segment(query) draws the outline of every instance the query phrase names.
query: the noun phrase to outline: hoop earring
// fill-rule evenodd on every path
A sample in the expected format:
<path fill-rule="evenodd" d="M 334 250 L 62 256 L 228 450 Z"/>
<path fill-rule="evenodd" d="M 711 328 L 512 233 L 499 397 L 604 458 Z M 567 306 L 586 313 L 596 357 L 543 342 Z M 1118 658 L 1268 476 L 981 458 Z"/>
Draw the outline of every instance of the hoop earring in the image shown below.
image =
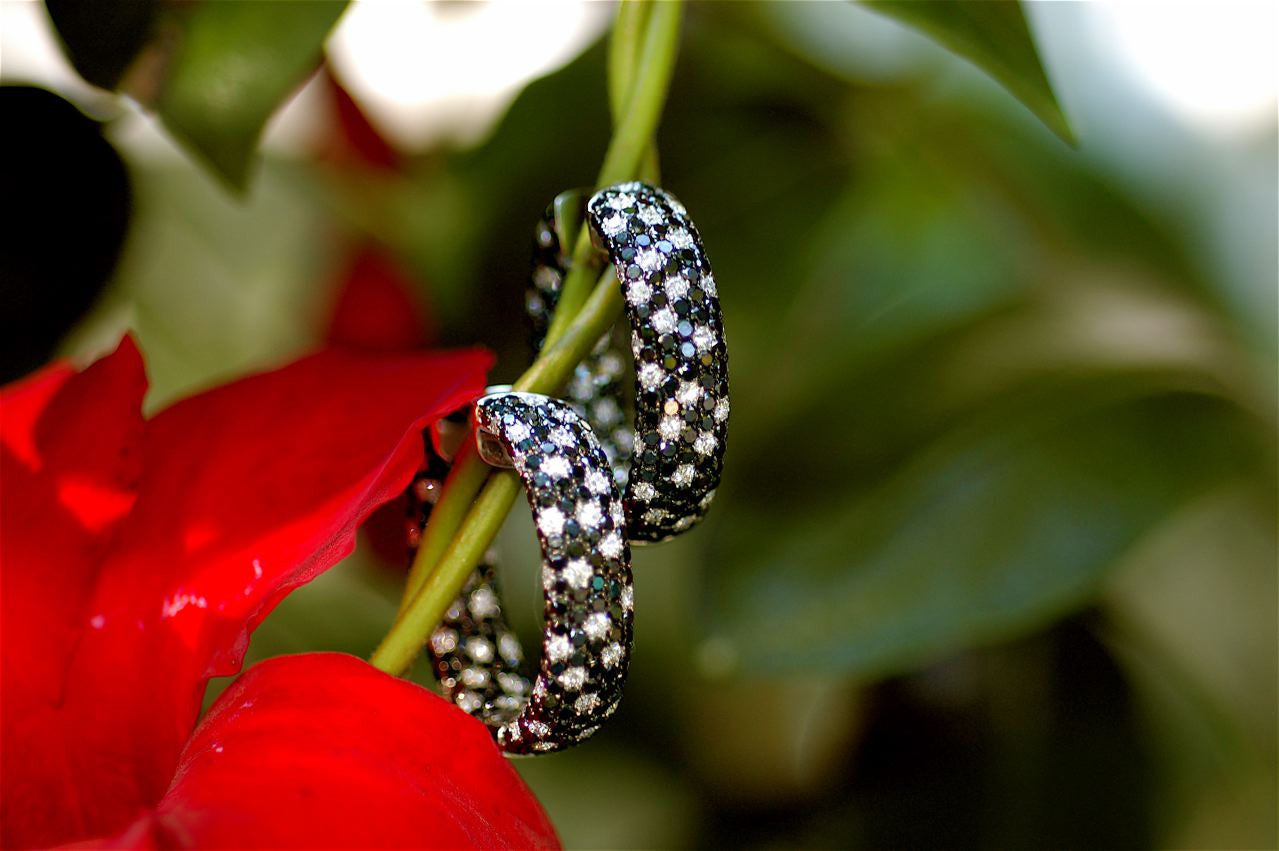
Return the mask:
<path fill-rule="evenodd" d="M 504 686 L 499 680 L 509 669 L 493 670 L 520 658 L 518 643 L 500 620 L 500 603 L 482 568 L 429 642 L 433 658 L 460 669 L 452 687 L 441 677 L 446 693 L 456 702 L 468 682 L 481 685 L 497 682 L 503 693 L 484 704 L 478 695 L 463 706 L 489 725 L 500 748 L 511 755 L 557 751 L 590 737 L 617 708 L 626 676 L 633 637 L 633 591 L 622 503 L 601 446 L 588 425 L 565 403 L 535 394 L 504 392 L 483 397 L 475 404 L 476 435 L 480 456 L 491 465 L 515 469 L 524 484 L 542 551 L 545 627 L 538 675 L 531 690 L 508 678 Z M 499 636 L 495 642 L 475 627 L 487 628 Z"/>
<path fill-rule="evenodd" d="M 706 514 L 720 479 L 729 412 L 727 352 L 717 288 L 701 240 L 683 205 L 664 190 L 634 181 L 595 192 L 583 209 L 595 243 L 609 256 L 623 291 L 635 374 L 635 410 L 632 430 L 621 427 L 621 361 L 607 334 L 578 369 L 569 388 L 568 397 L 604 438 L 616 479 L 624 488 L 624 504 L 630 540 L 636 543 L 662 542 L 692 527 Z M 536 231 L 537 251 L 528 306 L 538 347 L 554 312 L 568 259 L 562 234 L 574 232 L 581 214 L 580 191 L 558 196 Z"/>

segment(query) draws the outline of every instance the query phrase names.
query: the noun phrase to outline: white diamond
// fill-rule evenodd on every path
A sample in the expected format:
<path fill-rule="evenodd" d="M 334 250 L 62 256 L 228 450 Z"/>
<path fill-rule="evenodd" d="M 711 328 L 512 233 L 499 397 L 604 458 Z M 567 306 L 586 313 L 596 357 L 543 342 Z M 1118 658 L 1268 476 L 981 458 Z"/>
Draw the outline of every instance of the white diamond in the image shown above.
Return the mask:
<path fill-rule="evenodd" d="M 661 367 L 654 363 L 645 363 L 638 369 L 638 380 L 645 390 L 655 390 L 661 383 L 664 377 L 664 373 Z"/>
<path fill-rule="evenodd" d="M 563 448 L 569 448 L 576 445 L 577 441 L 571 429 L 565 426 L 559 426 L 551 430 L 550 435 L 551 441 Z"/>
<path fill-rule="evenodd" d="M 430 640 L 433 651 L 439 655 L 443 655 L 451 652 L 456 649 L 458 641 L 458 635 L 454 630 L 446 628 L 440 628 L 433 633 Z"/>
<path fill-rule="evenodd" d="M 642 520 L 647 523 L 653 524 L 661 522 L 668 516 L 665 510 L 657 508 L 649 509 L 642 517 Z"/>
<path fill-rule="evenodd" d="M 694 442 L 693 447 L 696 452 L 701 455 L 710 455 L 716 447 L 718 442 L 714 435 L 709 432 L 701 432 Z"/>
<path fill-rule="evenodd" d="M 609 236 L 615 236 L 625 230 L 626 226 L 624 217 L 620 213 L 615 213 L 602 222 L 601 228 L 604 233 Z"/>
<path fill-rule="evenodd" d="M 633 305 L 637 306 L 646 303 L 651 296 L 652 292 L 651 288 L 647 282 L 638 280 L 631 283 L 628 288 L 626 294 L 627 300 Z"/>
<path fill-rule="evenodd" d="M 465 691 L 461 691 L 455 694 L 454 698 L 456 705 L 469 714 L 477 712 L 482 707 L 482 701 L 480 697 L 473 692 Z"/>
<path fill-rule="evenodd" d="M 552 569 L 544 567 L 542 573 L 542 583 L 544 590 L 549 591 L 553 588 L 558 578 Z"/>
<path fill-rule="evenodd" d="M 574 703 L 574 708 L 577 713 L 584 714 L 592 711 L 598 707 L 600 700 L 597 693 L 586 693 L 579 696 Z"/>
<path fill-rule="evenodd" d="M 651 318 L 652 325 L 658 333 L 663 334 L 672 333 L 675 329 L 677 318 L 674 312 L 669 308 L 663 308 L 653 314 Z"/>
<path fill-rule="evenodd" d="M 479 618 L 486 618 L 494 616 L 500 611 L 497 598 L 491 589 L 484 587 L 475 590 L 471 595 L 469 603 L 472 616 Z"/>
<path fill-rule="evenodd" d="M 701 282 L 701 287 L 706 295 L 711 296 L 717 296 L 717 289 L 713 275 L 708 273 L 709 274 L 704 275 Z"/>
<path fill-rule="evenodd" d="M 623 608 L 629 611 L 633 610 L 634 601 L 633 590 L 633 586 L 627 585 L 622 589 L 620 597 Z"/>
<path fill-rule="evenodd" d="M 676 248 L 683 249 L 691 248 L 693 244 L 692 238 L 688 231 L 682 228 L 673 228 L 668 232 L 667 237 Z"/>
<path fill-rule="evenodd" d="M 715 495 L 715 491 L 713 490 L 703 496 L 699 503 L 699 507 L 704 510 L 711 504 Z"/>
<path fill-rule="evenodd" d="M 695 406 L 702 396 L 702 388 L 696 382 L 688 381 L 682 381 L 676 394 L 676 399 L 681 405 L 690 406 Z"/>
<path fill-rule="evenodd" d="M 577 504 L 576 511 L 576 517 L 578 521 L 582 526 L 590 528 L 598 526 L 603 518 L 603 513 L 598 502 L 592 500 L 588 501 L 582 501 Z"/>
<path fill-rule="evenodd" d="M 589 491 L 597 495 L 602 495 L 608 493 L 611 487 L 611 483 L 608 477 L 603 471 L 596 469 L 590 469 L 586 475 L 585 480 L 585 484 Z"/>
<path fill-rule="evenodd" d="M 636 499 L 647 502 L 653 499 L 656 495 L 655 487 L 651 484 L 646 482 L 642 482 L 636 484 L 633 490 L 633 494 Z"/>
<path fill-rule="evenodd" d="M 727 419 L 730 409 L 728 398 L 723 398 L 717 401 L 714 410 L 714 417 L 717 421 L 722 422 Z"/>
<path fill-rule="evenodd" d="M 677 417 L 671 416 L 664 416 L 660 421 L 658 427 L 659 434 L 664 438 L 668 440 L 673 440 L 679 437 L 682 430 L 682 423 Z"/>
<path fill-rule="evenodd" d="M 680 464 L 671 476 L 671 481 L 678 486 L 684 487 L 691 483 L 694 475 L 694 468 L 692 464 Z"/>
<path fill-rule="evenodd" d="M 708 351 L 713 347 L 715 340 L 714 333 L 708 328 L 704 326 L 699 326 L 694 331 L 692 339 L 699 352 L 704 353 Z"/>
<path fill-rule="evenodd" d="M 522 657 L 522 648 L 518 639 L 514 634 L 504 632 L 499 636 L 498 643 L 498 648 L 501 655 L 504 659 L 519 661 Z"/>
<path fill-rule="evenodd" d="M 590 639 L 597 640 L 603 638 L 608 632 L 610 621 L 608 614 L 603 612 L 597 612 L 588 616 L 584 623 L 583 628 Z"/>
<path fill-rule="evenodd" d="M 561 479 L 570 475 L 571 471 L 571 467 L 567 460 L 563 456 L 554 455 L 544 459 L 540 467 L 540 471 L 545 473 L 553 479 Z"/>
<path fill-rule="evenodd" d="M 461 679 L 464 685 L 469 688 L 476 689 L 482 688 L 488 685 L 490 678 L 490 674 L 488 670 L 477 668 L 465 668 L 461 674 Z"/>
<path fill-rule="evenodd" d="M 624 522 L 624 509 L 621 503 L 614 501 L 610 507 L 610 516 L 615 527 L 621 527 Z"/>
<path fill-rule="evenodd" d="M 562 532 L 565 519 L 563 514 L 557 507 L 550 507 L 541 512 L 538 518 L 538 526 L 543 535 L 550 537 L 558 536 Z"/>
<path fill-rule="evenodd" d="M 506 427 L 506 433 L 507 437 L 513 444 L 518 443 L 526 439 L 530 436 L 530 431 L 528 426 L 524 422 L 517 421 Z"/>
<path fill-rule="evenodd" d="M 588 562 L 582 559 L 573 559 L 568 562 L 563 571 L 563 577 L 570 586 L 580 589 L 585 588 L 592 577 L 592 569 Z"/>
<path fill-rule="evenodd" d="M 527 724 L 528 731 L 534 736 L 540 738 L 547 736 L 550 732 L 550 727 L 545 722 L 537 721 L 529 721 Z"/>
<path fill-rule="evenodd" d="M 467 640 L 466 645 L 466 651 L 469 656 L 477 662 L 482 663 L 487 663 L 492 661 L 494 656 L 494 648 L 491 642 L 483 638 L 474 637 Z"/>
<path fill-rule="evenodd" d="M 620 210 L 629 207 L 634 206 L 636 200 L 634 196 L 628 193 L 619 193 L 611 197 L 608 201 L 608 205 L 615 210 Z"/>
<path fill-rule="evenodd" d="M 499 685 L 505 693 L 512 695 L 521 696 L 527 691 L 528 684 L 526 680 L 517 674 L 504 672 L 497 674 L 496 678 Z"/>
<path fill-rule="evenodd" d="M 673 300 L 681 298 L 686 295 L 689 289 L 689 284 L 687 280 L 681 276 L 674 276 L 666 281 L 665 287 L 668 297 Z"/>
<path fill-rule="evenodd" d="M 621 645 L 617 643 L 613 643 L 604 648 L 601 654 L 601 659 L 603 664 L 606 669 L 610 669 L 614 667 L 621 661 L 623 654 L 623 649 Z"/>
<path fill-rule="evenodd" d="M 562 661 L 570 656 L 572 652 L 572 646 L 568 637 L 560 634 L 554 634 L 547 640 L 545 651 L 547 658 L 554 662 Z"/>
<path fill-rule="evenodd" d="M 695 520 L 694 516 L 686 515 L 678 520 L 675 525 L 675 529 L 678 533 L 686 530 L 692 526 Z"/>
<path fill-rule="evenodd" d="M 623 552 L 623 542 L 620 536 L 617 532 L 611 532 L 601 540 L 599 545 L 601 555 L 609 559 L 615 559 L 620 557 Z"/>
<path fill-rule="evenodd" d="M 586 680 L 586 672 L 584 668 L 580 667 L 573 667 L 567 669 L 558 676 L 558 681 L 563 688 L 568 691 L 577 691 L 583 686 Z"/>
<path fill-rule="evenodd" d="M 651 249 L 647 249 L 640 252 L 637 257 L 637 264 L 645 271 L 651 273 L 657 270 L 662 264 L 662 258 L 656 250 Z"/>
<path fill-rule="evenodd" d="M 638 213 L 638 218 L 645 224 L 651 226 L 658 224 L 664 217 L 662 212 L 656 206 L 643 206 Z"/>
<path fill-rule="evenodd" d="M 603 426 L 608 426 L 620 420 L 621 414 L 620 408 L 614 400 L 610 398 L 604 398 L 595 404 L 592 413 L 593 424 Z"/>

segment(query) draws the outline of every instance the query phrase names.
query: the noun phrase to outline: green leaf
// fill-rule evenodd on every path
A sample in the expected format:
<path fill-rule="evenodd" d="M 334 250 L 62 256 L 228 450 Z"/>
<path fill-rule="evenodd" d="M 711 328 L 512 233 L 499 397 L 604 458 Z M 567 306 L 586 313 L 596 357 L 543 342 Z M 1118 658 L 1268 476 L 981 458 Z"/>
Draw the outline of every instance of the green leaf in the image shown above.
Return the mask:
<path fill-rule="evenodd" d="M 1074 134 L 1054 94 L 1033 41 L 1021 4 L 1015 0 L 860 0 L 868 7 L 918 30 L 953 52 L 969 60 L 985 71 L 1021 101 L 1055 133 L 1066 142 L 1075 144 Z"/>
<path fill-rule="evenodd" d="M 1217 400 L 1188 394 L 1124 397 L 1113 387 L 1102 392 L 1058 387 L 1036 394 L 949 435 L 880 486 L 853 488 L 853 498 L 789 508 L 805 519 L 787 524 L 777 505 L 736 512 L 717 524 L 721 551 L 710 555 L 711 616 L 717 637 L 748 670 L 823 670 L 869 679 L 911 669 L 968 646 L 983 644 L 1038 628 L 1091 599 L 1109 568 L 1158 522 L 1210 485 L 1256 462 L 1236 411 Z M 1150 378 L 1120 384 L 1147 394 Z M 1080 402 L 1089 394 L 1109 401 Z"/>
<path fill-rule="evenodd" d="M 203 2 L 181 19 L 181 38 L 156 108 L 169 129 L 233 187 L 244 188 L 257 142 L 270 115 L 320 64 L 324 40 L 346 6 L 345 0 L 238 0 L 234 2 Z"/>
<path fill-rule="evenodd" d="M 119 83 L 126 70 L 153 34 L 158 0 L 96 0 L 90 3 L 79 0 L 46 0 L 45 5 L 69 59 L 76 70 L 86 81 L 103 88 L 114 89 Z"/>

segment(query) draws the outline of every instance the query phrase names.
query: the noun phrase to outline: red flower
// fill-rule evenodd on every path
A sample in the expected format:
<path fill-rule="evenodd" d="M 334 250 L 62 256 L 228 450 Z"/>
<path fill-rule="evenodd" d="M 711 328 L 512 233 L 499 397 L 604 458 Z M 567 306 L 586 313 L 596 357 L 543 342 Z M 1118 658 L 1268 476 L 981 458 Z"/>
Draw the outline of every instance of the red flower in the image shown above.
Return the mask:
<path fill-rule="evenodd" d="M 289 590 L 307 582 L 352 550 L 356 527 L 376 506 L 403 491 L 421 459 L 421 428 L 479 394 L 490 357 L 478 352 L 384 355 L 326 352 L 188 399 L 145 421 L 139 410 L 146 383 L 140 355 L 127 338 L 117 351 L 82 372 L 57 364 L 0 392 L 0 562 L 2 634 L 0 835 L 7 848 L 92 840 L 109 845 L 167 847 L 323 847 L 554 846 L 555 834 L 545 815 L 477 722 L 429 692 L 339 653 L 271 659 L 243 675 L 195 727 L 207 680 L 239 670 L 249 633 Z"/>

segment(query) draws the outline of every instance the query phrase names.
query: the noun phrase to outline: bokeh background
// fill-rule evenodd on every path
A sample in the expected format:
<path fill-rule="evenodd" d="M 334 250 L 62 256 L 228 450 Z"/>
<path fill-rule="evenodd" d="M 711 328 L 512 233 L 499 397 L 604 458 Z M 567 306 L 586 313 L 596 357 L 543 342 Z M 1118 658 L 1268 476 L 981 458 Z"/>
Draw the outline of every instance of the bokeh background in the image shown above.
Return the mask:
<path fill-rule="evenodd" d="M 688 8 L 676 76 L 658 138 L 664 183 L 689 206 L 714 262 L 731 343 L 734 408 L 725 481 L 708 521 L 675 543 L 636 551 L 637 645 L 627 698 L 614 722 L 576 751 L 518 763 L 571 847 L 1275 847 L 1277 724 L 1276 446 L 1277 12 L 1270 3 L 1183 5 L 1031 4 L 1027 14 L 1054 88 L 1079 140 L 1072 149 L 980 71 L 901 25 L 850 3 L 708 4 Z M 591 182 L 609 136 L 602 41 L 613 13 L 609 4 L 365 3 L 349 9 L 327 41 L 327 63 L 273 119 L 246 191 L 231 191 L 136 104 L 85 83 L 68 63 L 42 3 L 0 1 L 4 238 L 3 378 L 19 376 L 56 353 L 88 360 L 131 328 L 147 356 L 151 407 L 327 344 L 394 347 L 485 343 L 501 356 L 494 379 L 511 380 L 529 361 L 522 312 L 533 223 L 555 193 Z M 284 602 L 254 635 L 251 657 L 330 648 L 366 656 L 391 622 L 404 573 L 402 508 L 375 516 L 355 556 Z M 501 540 L 510 608 L 527 639 L 537 635 L 536 554 L 525 512 L 515 511 Z"/>

